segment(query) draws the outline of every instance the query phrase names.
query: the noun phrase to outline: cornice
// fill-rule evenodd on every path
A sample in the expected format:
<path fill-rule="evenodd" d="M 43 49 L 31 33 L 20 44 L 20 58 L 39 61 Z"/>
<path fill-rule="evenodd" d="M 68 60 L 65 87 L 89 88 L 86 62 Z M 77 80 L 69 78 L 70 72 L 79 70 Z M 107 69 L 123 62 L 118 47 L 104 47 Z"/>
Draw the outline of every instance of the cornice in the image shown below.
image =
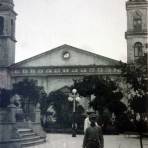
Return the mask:
<path fill-rule="evenodd" d="M 0 39 L 4 39 L 8 38 L 15 42 L 16 42 L 18 41 L 14 38 L 16 37 L 12 37 L 7 35 L 0 35 Z"/>
<path fill-rule="evenodd" d="M 68 65 L 54 66 L 36 66 L 38 67 L 34 66 L 28 66 L 20 67 L 16 67 L 13 65 L 12 65 L 8 67 L 10 68 L 8 69 L 24 69 L 25 68 L 30 69 L 35 68 L 33 69 L 38 69 L 43 68 L 41 69 L 50 68 L 82 68 L 87 67 L 85 68 L 94 67 L 119 67 L 119 65 Z"/>
<path fill-rule="evenodd" d="M 138 2 L 134 1 L 128 1 L 127 0 L 126 5 L 144 5 L 148 4 L 148 1 L 139 1 L 141 2 L 137 1 Z"/>
<path fill-rule="evenodd" d="M 148 36 L 148 32 L 146 31 L 142 32 L 128 31 L 126 32 L 125 33 L 125 38 L 127 38 L 129 36 L 139 36 L 137 35 L 144 36 Z"/>
<path fill-rule="evenodd" d="M 148 5 L 148 2 L 147 1 L 145 2 L 126 2 L 126 10 L 134 9 L 135 8 L 147 9 Z"/>
<path fill-rule="evenodd" d="M 55 66 L 49 67 L 24 67 L 14 68 L 14 67 L 10 69 L 11 76 L 14 77 L 24 77 L 29 76 L 33 77 L 48 76 L 53 76 L 60 75 L 65 76 L 70 75 L 68 76 L 89 75 L 120 75 L 121 73 L 121 69 L 120 71 L 119 66 L 107 66 L 101 65 L 103 66 L 97 65 L 84 66 L 80 65 L 82 66 L 67 66 L 59 67 Z"/>

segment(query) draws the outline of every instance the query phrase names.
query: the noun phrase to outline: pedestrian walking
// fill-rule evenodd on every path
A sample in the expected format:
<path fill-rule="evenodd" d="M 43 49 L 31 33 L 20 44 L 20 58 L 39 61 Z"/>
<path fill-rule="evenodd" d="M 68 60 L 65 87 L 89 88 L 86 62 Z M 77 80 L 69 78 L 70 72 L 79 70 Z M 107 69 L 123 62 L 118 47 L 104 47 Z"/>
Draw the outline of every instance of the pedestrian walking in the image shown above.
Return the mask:
<path fill-rule="evenodd" d="M 100 126 L 96 126 L 96 114 L 92 113 L 91 115 L 90 113 L 89 119 L 90 123 L 90 127 L 87 127 L 84 135 L 83 144 L 83 148 L 103 148 L 104 146 L 104 141 L 101 127 Z"/>

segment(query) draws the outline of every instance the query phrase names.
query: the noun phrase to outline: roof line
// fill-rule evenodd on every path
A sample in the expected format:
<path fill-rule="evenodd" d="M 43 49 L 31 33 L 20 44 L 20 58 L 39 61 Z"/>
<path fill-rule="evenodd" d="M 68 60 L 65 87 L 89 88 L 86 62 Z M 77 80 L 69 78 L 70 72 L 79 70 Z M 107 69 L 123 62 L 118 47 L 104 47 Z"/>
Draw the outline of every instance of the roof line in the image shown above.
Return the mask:
<path fill-rule="evenodd" d="M 10 66 L 15 66 L 21 64 L 22 64 L 32 59 L 41 57 L 42 56 L 48 53 L 54 52 L 53 51 L 58 49 L 60 48 L 67 47 L 65 46 L 70 47 L 71 47 L 76 50 L 77 50 L 90 54 L 101 57 L 102 58 L 103 58 L 107 59 L 111 61 L 120 62 L 118 60 L 112 59 L 98 54 L 88 51 L 78 48 L 71 46 L 72 45 L 63 44 L 63 45 L 56 47 L 50 50 L 44 52 L 36 55 L 29 58 L 13 64 Z"/>

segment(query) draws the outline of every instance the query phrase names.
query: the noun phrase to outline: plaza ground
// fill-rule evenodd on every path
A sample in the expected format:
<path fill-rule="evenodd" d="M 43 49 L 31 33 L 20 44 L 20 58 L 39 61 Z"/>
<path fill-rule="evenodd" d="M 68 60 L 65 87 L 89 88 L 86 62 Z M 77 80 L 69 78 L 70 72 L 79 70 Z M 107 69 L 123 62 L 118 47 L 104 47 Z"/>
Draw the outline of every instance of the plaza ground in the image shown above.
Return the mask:
<path fill-rule="evenodd" d="M 31 148 L 82 148 L 83 136 L 84 135 L 77 135 L 77 137 L 73 137 L 69 134 L 47 134 L 47 142 L 43 144 L 36 146 L 28 147 Z M 118 135 L 105 135 L 104 138 L 104 148 L 140 148 L 139 138 L 136 136 Z M 143 141 L 143 148 L 148 148 L 148 138 L 144 138 Z"/>

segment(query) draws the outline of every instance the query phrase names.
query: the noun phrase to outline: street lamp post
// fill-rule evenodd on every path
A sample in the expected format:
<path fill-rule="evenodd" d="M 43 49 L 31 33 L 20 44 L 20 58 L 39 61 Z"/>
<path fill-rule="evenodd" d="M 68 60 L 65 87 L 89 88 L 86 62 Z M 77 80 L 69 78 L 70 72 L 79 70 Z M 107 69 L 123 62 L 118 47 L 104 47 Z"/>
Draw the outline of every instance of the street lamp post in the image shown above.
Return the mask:
<path fill-rule="evenodd" d="M 140 147 L 143 148 L 142 137 L 142 133 L 138 127 L 139 137 L 140 143 Z M 141 121 L 141 118 L 139 112 L 136 116 L 136 121 L 139 122 L 138 125 Z M 141 128 L 142 128 L 142 127 L 141 126 Z"/>
<path fill-rule="evenodd" d="M 75 117 L 76 115 L 76 101 L 79 101 L 81 99 L 79 97 L 76 89 L 73 89 L 72 92 L 72 96 L 71 94 L 68 98 L 69 101 L 73 101 L 73 116 L 72 129 L 72 137 L 76 137 L 76 133 L 77 125 Z"/>

